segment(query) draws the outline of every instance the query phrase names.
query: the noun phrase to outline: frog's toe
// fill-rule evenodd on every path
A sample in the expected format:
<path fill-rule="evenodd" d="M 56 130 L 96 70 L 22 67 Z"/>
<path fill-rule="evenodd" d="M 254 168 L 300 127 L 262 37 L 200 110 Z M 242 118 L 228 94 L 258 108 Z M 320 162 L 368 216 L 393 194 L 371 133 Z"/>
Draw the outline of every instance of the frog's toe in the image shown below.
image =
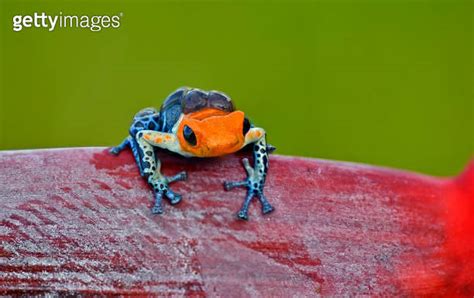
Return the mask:
<path fill-rule="evenodd" d="M 109 149 L 109 153 L 113 155 L 118 155 L 120 152 L 120 148 L 116 147 L 113 147 Z"/>
<path fill-rule="evenodd" d="M 248 219 L 248 212 L 244 210 L 240 210 L 237 215 L 237 216 L 239 219 L 247 221 Z"/>
<path fill-rule="evenodd" d="M 236 181 L 238 182 L 228 181 L 224 182 L 224 188 L 227 192 L 228 191 L 234 188 L 239 187 L 247 186 L 247 181 L 245 180 L 243 181 Z"/>
<path fill-rule="evenodd" d="M 117 155 L 128 146 L 130 145 L 130 137 L 126 137 L 122 142 L 122 143 L 109 149 L 109 152 L 114 155 Z"/>
<path fill-rule="evenodd" d="M 156 192 L 155 195 L 155 204 L 152 209 L 152 214 L 161 214 L 163 213 L 162 202 L 162 196 L 163 196 L 162 192 Z"/>
<path fill-rule="evenodd" d="M 182 196 L 176 193 L 169 189 L 168 189 L 165 194 L 168 199 L 169 199 L 171 204 L 174 205 L 178 204 L 182 200 Z"/>
<path fill-rule="evenodd" d="M 274 152 L 276 149 L 276 147 L 270 144 L 267 144 L 266 148 L 268 153 L 270 154 Z"/>
<path fill-rule="evenodd" d="M 181 172 L 171 177 L 167 177 L 168 183 L 170 183 L 178 181 L 183 181 L 187 180 L 188 177 L 186 172 L 184 171 Z"/>
<path fill-rule="evenodd" d="M 272 212 L 275 210 L 273 206 L 271 205 L 263 194 L 262 191 L 257 191 L 257 196 L 261 204 L 263 214 L 267 214 Z"/>
<path fill-rule="evenodd" d="M 262 207 L 262 212 L 263 214 L 267 214 L 273 212 L 275 210 L 274 207 L 269 204 L 264 204 Z"/>
<path fill-rule="evenodd" d="M 152 209 L 152 214 L 161 214 L 163 213 L 163 209 L 162 206 L 159 206 L 155 205 Z"/>

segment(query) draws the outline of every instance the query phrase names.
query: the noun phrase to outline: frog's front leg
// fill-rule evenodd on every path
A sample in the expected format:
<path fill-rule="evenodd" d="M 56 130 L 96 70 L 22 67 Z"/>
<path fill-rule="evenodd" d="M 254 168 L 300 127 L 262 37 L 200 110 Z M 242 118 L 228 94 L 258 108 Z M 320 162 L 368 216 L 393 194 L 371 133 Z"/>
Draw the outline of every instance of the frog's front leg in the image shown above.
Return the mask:
<path fill-rule="evenodd" d="M 143 172 L 149 183 L 153 189 L 155 197 L 155 204 L 151 212 L 155 214 L 160 214 L 163 212 L 162 205 L 162 200 L 163 196 L 167 197 L 172 205 L 179 203 L 181 200 L 181 195 L 174 192 L 169 188 L 169 184 L 173 182 L 186 180 L 187 176 L 185 172 L 181 172 L 174 176 L 169 177 L 165 176 L 161 173 L 161 162 L 155 155 L 153 146 L 168 149 L 172 146 L 176 146 L 176 138 L 171 134 L 156 131 L 146 130 L 142 130 L 136 134 L 137 143 L 138 143 L 141 151 Z"/>
<path fill-rule="evenodd" d="M 254 143 L 253 151 L 254 163 L 253 168 L 250 164 L 248 159 L 244 158 L 242 161 L 248 177 L 244 181 L 232 182 L 225 182 L 224 184 L 225 190 L 230 190 L 236 187 L 247 187 L 247 194 L 242 207 L 238 213 L 238 217 L 244 220 L 248 220 L 248 208 L 253 197 L 257 196 L 262 206 L 262 213 L 265 214 L 272 212 L 274 209 L 264 195 L 263 191 L 268 169 L 269 159 L 268 157 L 269 151 L 267 147 L 264 130 L 260 128 L 252 128 L 246 136 L 246 143 Z"/>

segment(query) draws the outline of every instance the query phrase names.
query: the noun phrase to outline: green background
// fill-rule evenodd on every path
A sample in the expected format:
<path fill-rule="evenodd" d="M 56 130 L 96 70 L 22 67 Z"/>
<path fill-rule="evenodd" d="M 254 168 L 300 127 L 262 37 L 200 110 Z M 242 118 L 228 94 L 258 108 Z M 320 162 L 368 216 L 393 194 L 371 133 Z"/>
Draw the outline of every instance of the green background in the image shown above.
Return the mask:
<path fill-rule="evenodd" d="M 267 130 L 270 142 L 283 154 L 355 161 L 415 170 L 436 175 L 451 175 L 460 171 L 473 154 L 474 132 L 473 81 L 474 1 L 120 1 L 24 1 L 0 0 L 0 149 L 111 145 L 119 143 L 126 134 L 132 115 L 145 106 L 158 106 L 170 92 L 183 85 L 224 91 L 232 97 L 238 108 L 246 112 L 254 122 Z M 48 14 L 91 15 L 123 14 L 120 28 L 91 32 L 86 29 L 56 29 L 53 33 L 37 27 L 17 32 L 12 31 L 12 16 L 44 12 Z"/>

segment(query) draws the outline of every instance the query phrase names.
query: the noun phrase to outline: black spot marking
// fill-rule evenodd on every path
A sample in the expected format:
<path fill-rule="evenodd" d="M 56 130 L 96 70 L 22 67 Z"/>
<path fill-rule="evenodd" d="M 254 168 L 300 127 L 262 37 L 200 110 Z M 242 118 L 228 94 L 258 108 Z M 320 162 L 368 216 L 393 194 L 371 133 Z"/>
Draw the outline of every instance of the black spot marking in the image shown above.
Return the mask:
<path fill-rule="evenodd" d="M 266 152 L 265 149 L 261 148 L 263 149 L 260 149 L 260 151 L 262 154 Z"/>
<path fill-rule="evenodd" d="M 144 124 L 143 123 L 139 121 L 140 122 L 136 122 L 135 125 L 136 128 L 144 128 Z"/>
<path fill-rule="evenodd" d="M 250 125 L 251 127 L 249 120 L 246 118 L 244 118 L 243 127 L 243 135 L 245 136 L 250 129 Z"/>
<path fill-rule="evenodd" d="M 146 153 L 148 156 L 152 156 L 152 151 L 146 151 Z"/>
<path fill-rule="evenodd" d="M 153 130 L 157 129 L 156 128 L 156 125 L 153 121 L 149 123 L 148 128 L 148 129 Z"/>
<path fill-rule="evenodd" d="M 151 168 L 152 171 L 155 171 L 156 169 L 155 165 L 154 167 L 153 165 Z"/>
<path fill-rule="evenodd" d="M 150 163 L 147 161 L 146 160 L 143 164 L 143 166 L 145 169 L 150 168 Z"/>
<path fill-rule="evenodd" d="M 139 135 L 137 136 L 141 138 L 143 136 L 143 132 L 141 132 L 138 134 Z"/>

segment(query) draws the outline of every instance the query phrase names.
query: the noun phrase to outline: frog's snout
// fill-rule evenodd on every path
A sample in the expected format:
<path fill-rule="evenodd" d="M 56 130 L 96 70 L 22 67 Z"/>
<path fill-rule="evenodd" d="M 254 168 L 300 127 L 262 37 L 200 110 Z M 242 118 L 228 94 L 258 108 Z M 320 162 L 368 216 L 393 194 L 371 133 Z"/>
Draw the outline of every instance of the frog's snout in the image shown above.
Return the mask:
<path fill-rule="evenodd" d="M 230 134 L 224 137 L 222 135 L 214 136 L 208 139 L 206 143 L 206 148 L 207 148 L 206 152 L 202 152 L 204 156 L 219 156 L 235 152 L 241 149 L 243 141 L 233 134 Z"/>

